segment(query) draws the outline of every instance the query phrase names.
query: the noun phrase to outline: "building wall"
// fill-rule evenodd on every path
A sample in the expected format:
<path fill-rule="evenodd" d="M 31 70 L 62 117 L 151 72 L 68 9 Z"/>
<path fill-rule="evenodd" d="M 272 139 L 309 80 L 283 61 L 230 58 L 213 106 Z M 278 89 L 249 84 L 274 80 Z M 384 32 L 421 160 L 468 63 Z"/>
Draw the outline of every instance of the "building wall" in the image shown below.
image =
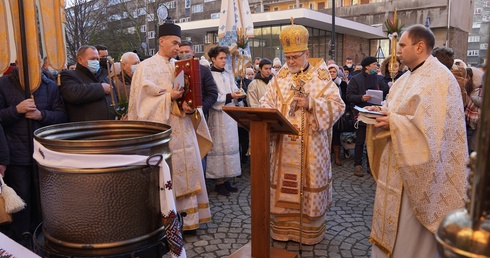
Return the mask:
<path fill-rule="evenodd" d="M 370 50 L 370 44 L 368 39 L 362 38 L 354 36 L 348 35 L 344 35 L 343 42 L 343 50 L 342 57 L 343 55 L 343 60 L 338 60 L 338 62 L 336 63 L 344 64 L 344 62 L 345 58 L 350 57 L 353 59 L 354 63 L 360 63 L 364 57 L 369 56 Z"/>

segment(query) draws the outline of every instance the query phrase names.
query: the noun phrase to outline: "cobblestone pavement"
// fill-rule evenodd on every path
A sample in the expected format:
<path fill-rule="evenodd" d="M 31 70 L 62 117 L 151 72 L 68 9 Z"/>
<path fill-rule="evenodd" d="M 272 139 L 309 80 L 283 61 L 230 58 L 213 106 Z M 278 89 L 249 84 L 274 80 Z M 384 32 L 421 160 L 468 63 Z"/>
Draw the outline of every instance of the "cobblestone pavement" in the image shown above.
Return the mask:
<path fill-rule="evenodd" d="M 375 187 L 373 177 L 368 174 L 361 178 L 353 175 L 354 163 L 353 157 L 347 160 L 343 158 L 341 167 L 332 164 L 333 172 L 333 203 L 327 215 L 327 230 L 324 240 L 316 245 L 310 246 L 302 245 L 302 257 L 357 258 L 365 258 L 370 256 L 371 245 L 368 240 L 371 226 Z M 213 217 L 213 222 L 202 225 L 195 235 L 185 236 L 185 246 L 188 257 L 226 257 L 233 253 L 251 240 L 250 199 L 250 175 L 249 166 L 244 166 L 242 178 L 236 178 L 236 185 L 239 189 L 239 193 L 232 193 L 229 197 L 219 196 L 214 190 L 214 183 L 209 179 L 207 183 L 210 204 Z M 272 246 L 299 253 L 299 244 L 294 242 L 286 242 L 272 241 Z"/>

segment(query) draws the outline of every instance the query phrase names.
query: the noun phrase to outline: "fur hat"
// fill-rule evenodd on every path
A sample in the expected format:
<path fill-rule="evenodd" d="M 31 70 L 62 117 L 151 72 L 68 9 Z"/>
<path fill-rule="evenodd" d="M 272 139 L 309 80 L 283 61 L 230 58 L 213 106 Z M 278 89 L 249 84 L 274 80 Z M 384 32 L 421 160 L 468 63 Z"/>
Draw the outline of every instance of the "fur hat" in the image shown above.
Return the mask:
<path fill-rule="evenodd" d="M 380 70 L 382 75 L 385 76 L 388 69 L 388 65 L 392 56 L 390 55 L 381 63 Z M 398 72 L 403 71 L 405 65 L 404 65 L 400 63 L 400 59 L 397 55 L 397 60 L 399 64 L 399 67 Z"/>

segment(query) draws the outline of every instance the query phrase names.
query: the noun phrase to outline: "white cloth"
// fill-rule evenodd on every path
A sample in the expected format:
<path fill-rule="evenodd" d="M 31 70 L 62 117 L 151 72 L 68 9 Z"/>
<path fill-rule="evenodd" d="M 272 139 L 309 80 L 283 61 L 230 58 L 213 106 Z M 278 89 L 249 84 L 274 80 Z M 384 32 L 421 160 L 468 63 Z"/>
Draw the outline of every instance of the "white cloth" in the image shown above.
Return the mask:
<path fill-rule="evenodd" d="M 437 241 L 433 233 L 426 229 L 417 219 L 414 215 L 406 194 L 402 193 L 402 197 L 399 226 L 399 231 L 404 233 L 397 236 L 393 252 L 391 258 L 413 258 L 417 257 L 430 258 L 439 258 L 437 250 Z M 371 258 L 388 258 L 387 254 L 381 250 L 376 245 L 372 245 Z"/>
<path fill-rule="evenodd" d="M 84 169 L 91 168 L 106 168 L 113 167 L 136 166 L 146 166 L 148 157 L 143 155 L 119 155 L 109 154 L 105 155 L 97 154 L 78 154 L 64 153 L 50 150 L 34 139 L 34 152 L 33 157 L 40 165 L 48 167 L 69 168 L 80 168 Z M 173 211 L 177 211 L 175 203 L 175 198 L 173 194 L 173 189 L 165 187 L 165 184 L 172 181 L 170 174 L 170 170 L 165 160 L 160 163 L 159 182 L 160 189 L 165 189 L 164 191 L 160 191 L 160 207 L 162 215 L 167 215 Z M 184 247 L 182 247 L 182 253 L 178 256 L 172 253 L 173 257 L 186 257 L 186 253 Z M 154 166 L 159 159 L 151 159 L 150 164 Z"/>
<path fill-rule="evenodd" d="M 207 178 L 217 179 L 233 177 L 241 175 L 239 147 L 237 122 L 222 110 L 222 106 L 235 106 L 236 101 L 232 100 L 229 104 L 225 104 L 227 94 L 238 90 L 231 74 L 226 71 L 222 73 L 214 71 L 212 73 L 217 85 L 218 91 L 218 100 L 209 111 L 208 124 L 211 136 L 213 140 L 213 146 L 207 157 L 207 161 L 206 174 Z"/>

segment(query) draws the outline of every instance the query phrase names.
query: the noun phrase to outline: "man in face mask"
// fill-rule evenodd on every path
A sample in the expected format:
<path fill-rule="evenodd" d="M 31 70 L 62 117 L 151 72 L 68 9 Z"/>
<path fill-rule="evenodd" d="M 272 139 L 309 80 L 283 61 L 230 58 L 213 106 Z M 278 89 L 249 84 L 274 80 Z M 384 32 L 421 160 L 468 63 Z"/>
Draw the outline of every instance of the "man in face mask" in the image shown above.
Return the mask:
<path fill-rule="evenodd" d="M 345 61 L 344 70 L 345 71 L 346 69 L 346 67 L 349 72 L 349 74 L 348 79 L 350 80 L 351 78 L 350 73 L 351 75 L 354 69 L 354 63 L 352 58 L 351 57 L 347 57 Z"/>
<path fill-rule="evenodd" d="M 95 47 L 86 45 L 79 48 L 76 57 L 77 62 L 75 70 L 66 70 L 61 73 L 61 81 L 60 92 L 65 104 L 68 115 L 69 122 L 81 121 L 102 120 L 114 120 L 115 114 L 112 106 L 111 93 L 111 87 L 108 82 L 107 72 L 100 67 L 98 50 Z"/>
<path fill-rule="evenodd" d="M 218 94 L 218 90 L 216 84 L 212 75 L 210 69 L 200 64 L 201 85 L 202 95 L 202 109 L 206 118 L 210 108 L 212 107 L 217 100 Z M 189 59 L 194 57 L 195 53 L 193 49 L 193 43 L 190 41 L 182 41 L 179 46 L 179 51 L 178 56 L 180 60 L 184 60 Z"/>
<path fill-rule="evenodd" d="M 99 56 L 99 63 L 101 68 L 107 70 L 107 59 L 109 55 L 107 47 L 103 45 L 97 45 L 95 46 L 98 52 Z"/>
<path fill-rule="evenodd" d="M 121 57 L 120 63 L 121 73 L 117 74 L 117 78 L 116 83 L 120 97 L 123 97 L 124 99 L 128 99 L 133 75 L 135 71 L 137 66 L 140 62 L 140 58 L 136 53 L 132 52 L 125 52 Z"/>
<path fill-rule="evenodd" d="M 389 88 L 383 77 L 377 74 L 377 58 L 369 56 L 363 59 L 361 63 L 363 68 L 362 72 L 352 77 L 348 84 L 346 94 L 347 102 L 360 107 L 368 106 L 373 104 L 368 102 L 371 98 L 371 96 L 366 94 L 366 90 L 379 90 L 383 91 L 383 99 L 386 98 Z M 366 133 L 366 124 L 359 121 L 356 133 L 355 160 L 355 164 L 354 175 L 361 177 L 364 175 L 362 171 L 362 163 Z M 367 172 L 370 172 L 369 168 L 369 164 L 367 164 Z"/>

